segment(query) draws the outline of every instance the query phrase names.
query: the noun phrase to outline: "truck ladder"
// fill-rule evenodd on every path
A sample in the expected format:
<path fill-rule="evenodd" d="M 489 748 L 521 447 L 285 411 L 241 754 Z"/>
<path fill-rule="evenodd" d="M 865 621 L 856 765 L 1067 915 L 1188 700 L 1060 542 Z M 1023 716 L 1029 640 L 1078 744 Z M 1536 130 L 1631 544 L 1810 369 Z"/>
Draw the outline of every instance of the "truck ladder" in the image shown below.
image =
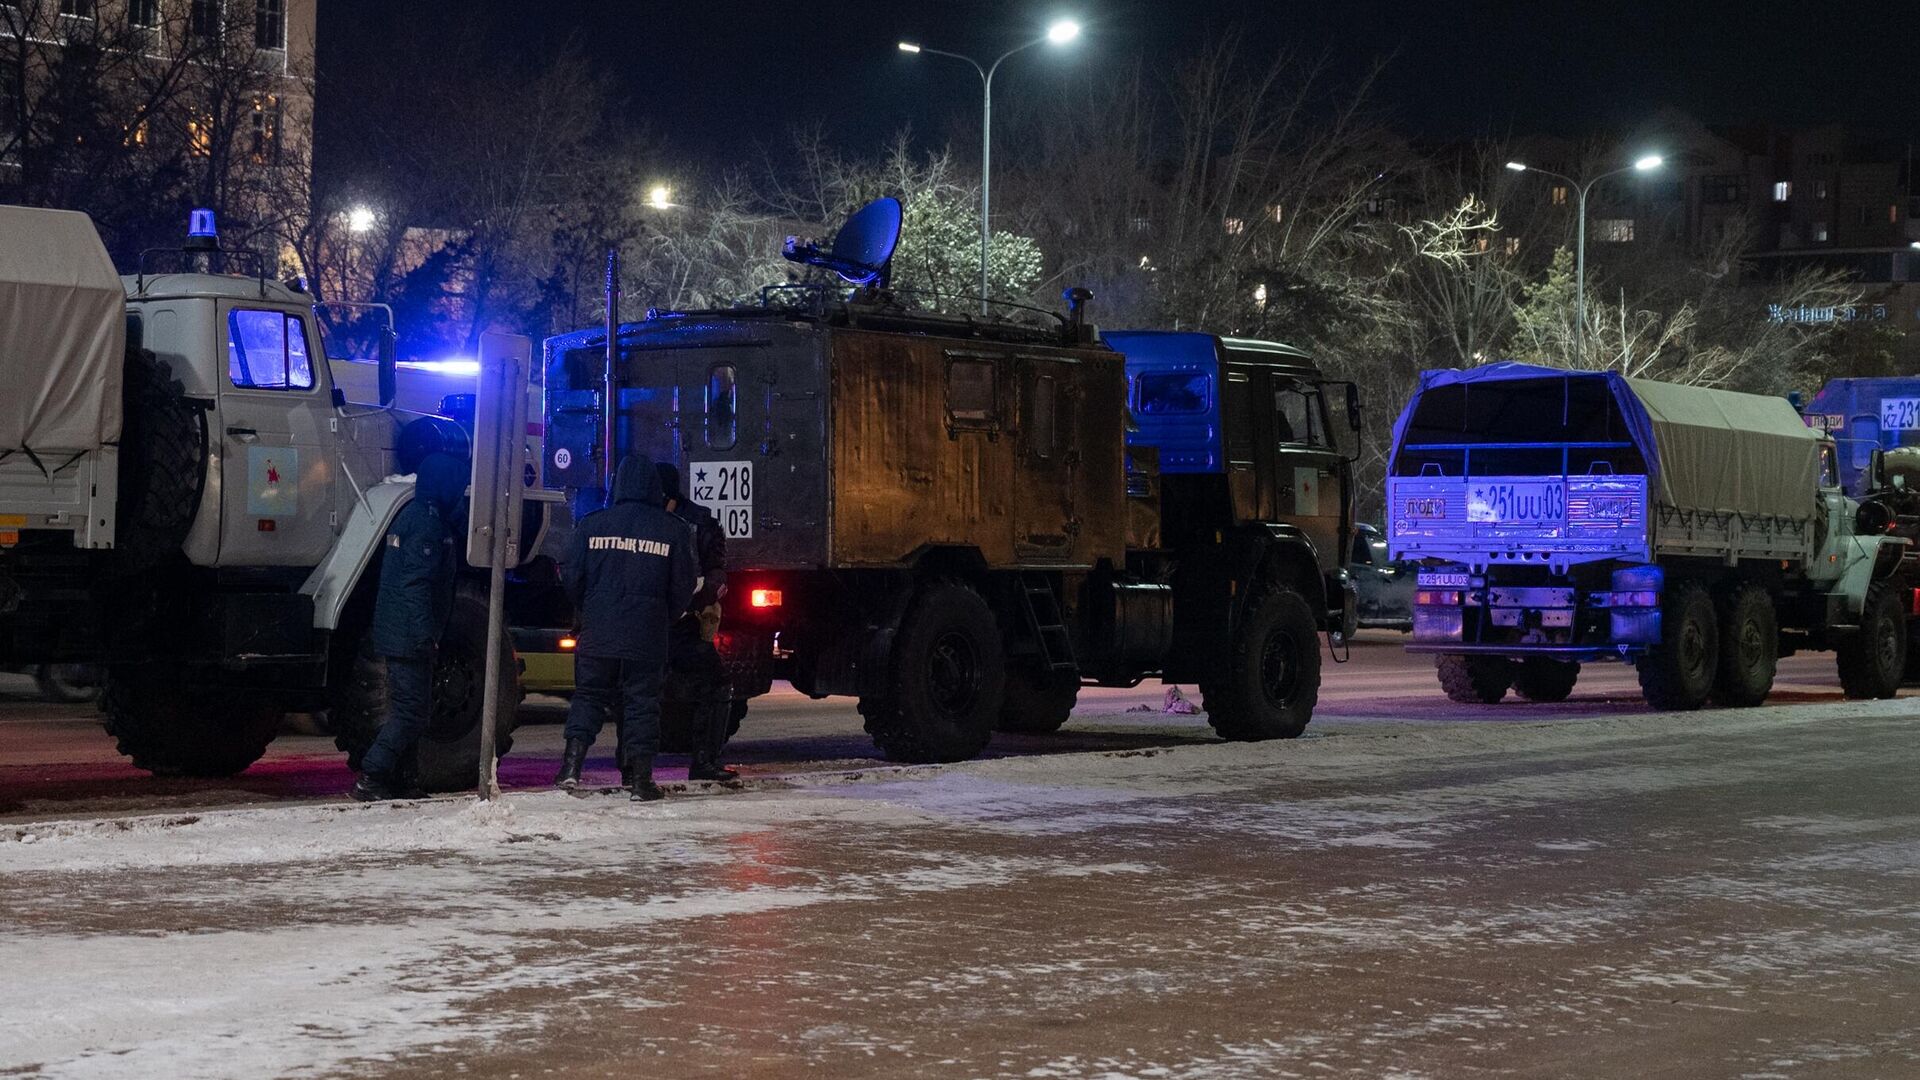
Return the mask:
<path fill-rule="evenodd" d="M 1028 627 L 1039 647 L 1041 660 L 1049 670 L 1059 672 L 1077 671 L 1078 665 L 1073 655 L 1071 639 L 1063 620 L 1060 606 L 1050 583 L 1044 575 L 1022 572 L 1019 581 Z"/>

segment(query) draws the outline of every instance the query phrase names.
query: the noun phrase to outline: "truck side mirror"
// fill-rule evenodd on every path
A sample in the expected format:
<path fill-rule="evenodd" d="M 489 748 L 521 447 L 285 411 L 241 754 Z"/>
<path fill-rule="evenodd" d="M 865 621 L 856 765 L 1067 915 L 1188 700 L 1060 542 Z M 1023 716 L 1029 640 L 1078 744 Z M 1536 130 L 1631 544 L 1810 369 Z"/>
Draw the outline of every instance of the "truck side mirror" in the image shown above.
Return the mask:
<path fill-rule="evenodd" d="M 397 335 L 391 326 L 380 329 L 378 345 L 377 370 L 379 403 L 383 408 L 392 406 L 397 396 Z"/>
<path fill-rule="evenodd" d="M 1345 388 L 1345 408 L 1349 425 L 1352 430 L 1357 433 L 1362 430 L 1361 407 L 1359 393 L 1356 384 L 1348 383 Z"/>

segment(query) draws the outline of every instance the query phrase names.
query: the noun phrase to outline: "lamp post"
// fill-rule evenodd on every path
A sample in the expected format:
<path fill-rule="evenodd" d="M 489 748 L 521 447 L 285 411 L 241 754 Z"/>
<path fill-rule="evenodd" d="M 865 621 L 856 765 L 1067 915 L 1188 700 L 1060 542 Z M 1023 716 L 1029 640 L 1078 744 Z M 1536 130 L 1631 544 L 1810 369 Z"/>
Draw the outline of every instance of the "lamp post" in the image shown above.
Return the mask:
<path fill-rule="evenodd" d="M 1515 172 L 1535 172 L 1563 180 L 1574 187 L 1578 193 L 1576 260 L 1576 351 L 1584 363 L 1585 302 L 1584 271 L 1586 234 L 1586 208 L 1588 195 L 1592 187 L 1600 181 L 1629 172 L 1647 172 L 1660 167 L 1664 159 L 1659 155 L 1645 155 L 1629 165 L 1594 176 L 1583 183 L 1556 172 L 1526 165 L 1517 161 L 1508 161 L 1504 167 Z"/>
<path fill-rule="evenodd" d="M 991 148 L 992 80 L 1001 63 L 1017 53 L 1042 44 L 1064 45 L 1079 37 L 1081 26 L 1071 19 L 1059 19 L 1050 25 L 1045 35 L 1026 42 L 1002 54 L 988 66 L 966 55 L 929 48 L 906 41 L 898 42 L 898 50 L 912 54 L 922 53 L 961 60 L 973 66 L 983 81 L 983 115 L 980 220 L 980 260 L 979 271 L 982 315 L 988 313 L 988 258 L 990 239 L 990 158 Z"/>

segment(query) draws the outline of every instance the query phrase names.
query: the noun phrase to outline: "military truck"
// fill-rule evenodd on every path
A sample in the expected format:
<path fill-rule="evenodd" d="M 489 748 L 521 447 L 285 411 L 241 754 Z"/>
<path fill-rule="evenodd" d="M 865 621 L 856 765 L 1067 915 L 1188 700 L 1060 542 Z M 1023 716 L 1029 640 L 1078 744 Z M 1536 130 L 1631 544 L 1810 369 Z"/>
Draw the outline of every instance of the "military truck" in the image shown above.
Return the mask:
<path fill-rule="evenodd" d="M 357 405 L 332 381 L 309 294 L 263 277 L 241 252 L 221 252 L 210 214 L 199 213 L 185 249 L 143 255 L 139 274 L 119 278 L 90 221 L 82 214 L 0 206 L 0 426 L 0 664 L 105 664 L 105 725 L 134 764 L 161 775 L 227 775 L 259 758 L 287 712 L 324 712 L 337 741 L 356 765 L 377 727 L 385 671 L 363 646 L 384 532 L 412 495 L 411 465 L 433 449 L 465 454 L 465 434 L 450 420 L 393 409 L 394 359 L 389 335 L 380 361 L 380 402 Z M 482 577 L 463 579 L 436 668 L 434 720 L 417 761 L 421 782 L 435 790 L 470 786 L 476 773 L 487 605 Z M 503 664 L 501 750 L 506 749 L 518 688 L 514 663 Z"/>
<path fill-rule="evenodd" d="M 1351 386 L 1331 413 L 1328 383 L 1305 354 L 1282 345 L 1192 333 L 1100 333 L 1084 319 L 1086 294 L 1074 290 L 1070 314 L 964 318 L 935 314 L 886 283 L 886 254 L 844 259 L 848 224 L 828 254 L 808 245 L 795 260 L 835 270 L 854 288 L 816 282 L 762 292 L 760 304 L 721 310 L 663 312 L 553 338 L 546 343 L 546 486 L 568 490 L 580 510 L 600 505 L 611 464 L 631 449 L 680 465 L 695 500 L 712 507 L 727 530 L 730 572 L 719 641 L 742 699 L 764 692 L 776 673 L 810 696 L 855 696 L 874 743 L 895 761 L 951 761 L 978 755 L 995 731 L 1051 732 L 1066 722 L 1082 683 L 1131 686 L 1150 676 L 1200 684 L 1211 725 L 1230 740 L 1297 736 L 1307 724 L 1318 693 L 1320 632 L 1352 626 L 1353 600 L 1342 569 L 1351 529 L 1348 456 L 1334 436 L 1359 418 Z"/>
<path fill-rule="evenodd" d="M 1390 554 L 1419 562 L 1411 651 L 1435 654 L 1442 688 L 1453 701 L 1497 703 L 1512 689 L 1528 701 L 1559 701 L 1571 694 L 1582 663 L 1607 660 L 1634 662 L 1647 703 L 1663 709 L 1758 705 L 1770 692 L 1777 657 L 1802 649 L 1834 649 L 1844 691 L 1855 698 L 1891 697 L 1902 682 L 1912 590 L 1900 587 L 1909 541 L 1866 519 L 1841 489 L 1832 440 L 1806 426 L 1786 399 L 1517 364 L 1495 364 L 1480 368 L 1426 372 L 1395 426 L 1387 489 Z"/>
<path fill-rule="evenodd" d="M 1863 498 L 1873 489 L 1869 469 L 1875 449 L 1889 451 L 1920 446 L 1920 377 L 1908 377 L 1844 378 L 1829 380 L 1802 410 L 1807 424 L 1834 437 L 1838 448 L 1842 487 L 1850 497 Z"/>

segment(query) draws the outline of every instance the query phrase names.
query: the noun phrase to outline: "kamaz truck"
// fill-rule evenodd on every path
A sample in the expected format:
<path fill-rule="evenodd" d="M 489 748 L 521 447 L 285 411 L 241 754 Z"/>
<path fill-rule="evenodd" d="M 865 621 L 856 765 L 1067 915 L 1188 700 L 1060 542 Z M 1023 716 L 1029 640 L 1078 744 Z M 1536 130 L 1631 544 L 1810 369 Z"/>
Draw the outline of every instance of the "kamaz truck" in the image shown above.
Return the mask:
<path fill-rule="evenodd" d="M 1427 371 L 1395 425 L 1387 486 L 1390 555 L 1418 562 L 1411 651 L 1435 654 L 1441 686 L 1453 701 L 1497 703 L 1511 690 L 1530 701 L 1559 701 L 1570 695 L 1582 663 L 1607 660 L 1635 663 L 1647 703 L 1663 709 L 1758 705 L 1769 695 L 1777 658 L 1799 649 L 1833 649 L 1844 691 L 1853 698 L 1891 698 L 1902 681 L 1908 644 L 1907 615 L 1916 600 L 1904 569 L 1911 543 L 1888 528 L 1881 509 L 1864 510 L 1841 490 L 1832 440 L 1808 427 L 1785 399 L 1503 362 L 1476 369 Z"/>
<path fill-rule="evenodd" d="M 119 277 L 88 217 L 67 212 L 0 206 L 0 522 L 0 665 L 85 663 L 105 666 L 105 725 L 134 764 L 162 775 L 227 775 L 259 758 L 287 712 L 319 713 L 355 764 L 378 728 L 385 668 L 364 643 L 385 530 L 413 493 L 411 466 L 434 449 L 465 455 L 467 436 L 453 420 L 394 408 L 395 364 L 389 335 L 379 364 L 377 401 L 353 402 L 328 369 L 311 295 L 260 275 L 245 253 L 221 251 L 210 214 L 199 211 L 185 248 L 143 255 L 138 274 Z M 463 577 L 436 663 L 433 722 L 417 756 L 418 780 L 432 790 L 471 786 L 476 775 L 488 610 L 483 576 Z M 502 668 L 500 749 L 505 750 L 520 686 L 510 650 Z M 532 604 L 552 594 L 550 567 L 520 567 Z"/>
<path fill-rule="evenodd" d="M 1843 490 L 1851 497 L 1862 498 L 1872 490 L 1870 470 L 1876 450 L 1891 451 L 1906 447 L 1920 447 L 1920 377 L 1844 378 L 1828 381 L 1802 411 L 1807 425 L 1830 435 L 1836 442 Z"/>
<path fill-rule="evenodd" d="M 1347 429 L 1359 419 L 1351 387 L 1330 411 L 1331 385 L 1305 354 L 1282 345 L 1195 333 L 1100 333 L 1084 319 L 1086 294 L 1073 290 L 1069 315 L 1025 311 L 1026 318 L 936 315 L 886 281 L 893 239 L 860 235 L 863 221 L 898 233 L 899 204 L 887 198 L 856 214 L 829 249 L 789 242 L 789 258 L 840 276 L 766 291 L 759 304 L 721 310 L 662 312 L 550 339 L 546 344 L 546 486 L 569 491 L 577 510 L 600 505 L 613 464 L 631 450 L 680 465 L 692 498 L 712 508 L 728 533 L 729 580 L 718 642 L 742 699 L 763 692 L 776 674 L 811 696 L 854 695 L 875 744 L 896 761 L 952 761 L 979 754 L 995 731 L 1052 732 L 1066 721 L 1082 684 L 1132 685 L 1148 677 L 1199 684 L 1213 728 L 1231 740 L 1298 736 L 1318 696 L 1321 633 L 1351 627 L 1354 607 L 1343 569 L 1351 528 Z"/>

